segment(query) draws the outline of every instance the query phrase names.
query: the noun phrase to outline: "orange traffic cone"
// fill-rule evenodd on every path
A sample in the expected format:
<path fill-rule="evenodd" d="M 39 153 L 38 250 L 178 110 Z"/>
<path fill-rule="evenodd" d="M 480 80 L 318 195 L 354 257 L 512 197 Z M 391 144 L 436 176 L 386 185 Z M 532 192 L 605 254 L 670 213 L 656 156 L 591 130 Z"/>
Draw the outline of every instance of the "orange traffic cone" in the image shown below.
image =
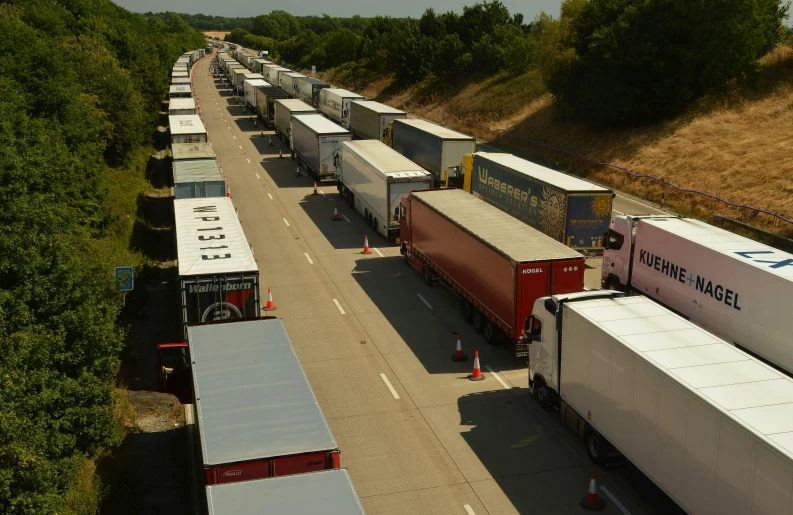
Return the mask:
<path fill-rule="evenodd" d="M 340 221 L 341 219 L 338 214 L 337 208 L 335 204 L 334 205 L 334 210 L 333 214 L 332 221 Z"/>
<path fill-rule="evenodd" d="M 282 149 L 279 149 L 279 159 L 283 159 L 283 154 Z"/>
<path fill-rule="evenodd" d="M 276 309 L 276 307 L 274 304 L 272 296 L 271 290 L 272 289 L 268 288 L 268 296 L 267 301 L 265 306 L 265 310 L 271 311 Z"/>
<path fill-rule="evenodd" d="M 479 360 L 478 351 L 475 351 L 474 363 L 473 368 L 473 372 L 468 377 L 469 380 L 476 381 L 480 381 L 485 379 L 485 376 L 481 372 L 480 362 Z"/>
<path fill-rule="evenodd" d="M 317 184 L 315 180 L 314 183 L 313 195 L 318 195 Z"/>
<path fill-rule="evenodd" d="M 455 354 L 452 355 L 451 360 L 457 362 L 465 361 L 469 358 L 463 353 L 461 343 L 461 337 L 460 333 L 457 333 L 457 341 Z"/>
<path fill-rule="evenodd" d="M 581 501 L 580 506 L 586 510 L 595 511 L 603 510 L 605 506 L 605 501 L 599 498 L 596 481 L 595 472 L 593 469 L 591 477 L 588 493 Z"/>
<path fill-rule="evenodd" d="M 231 187 L 227 186 L 227 193 L 226 195 L 228 198 L 232 198 L 231 191 L 230 193 L 230 188 Z"/>
<path fill-rule="evenodd" d="M 300 177 L 301 176 L 299 164 L 296 168 L 296 171 L 295 175 L 296 177 Z"/>
<path fill-rule="evenodd" d="M 262 137 L 264 136 L 263 131 L 263 127 L 260 132 L 260 136 Z"/>
<path fill-rule="evenodd" d="M 363 250 L 362 254 L 371 254 L 371 251 L 369 247 L 368 236 L 369 235 L 365 235 L 364 249 Z"/>
<path fill-rule="evenodd" d="M 273 146 L 272 139 L 272 137 L 270 136 L 268 136 L 268 146 Z"/>

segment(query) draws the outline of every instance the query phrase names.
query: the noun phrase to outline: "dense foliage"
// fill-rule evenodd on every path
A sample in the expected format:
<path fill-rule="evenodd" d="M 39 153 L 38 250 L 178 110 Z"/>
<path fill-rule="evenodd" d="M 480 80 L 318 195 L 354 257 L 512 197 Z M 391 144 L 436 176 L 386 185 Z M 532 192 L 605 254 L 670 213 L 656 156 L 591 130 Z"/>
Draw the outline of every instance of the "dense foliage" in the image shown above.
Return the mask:
<path fill-rule="evenodd" d="M 73 492 L 88 461 L 118 442 L 120 434 L 114 411 L 114 386 L 123 334 L 117 323 L 121 299 L 112 282 L 112 268 L 136 260 L 128 245 L 137 194 L 131 186 L 143 182 L 141 162 L 145 165 L 161 100 L 166 95 L 170 68 L 183 51 L 203 46 L 203 37 L 173 14 L 164 22 L 131 14 L 107 0 L 24 0 L 0 4 L 0 215 L 3 236 L 0 240 L 0 514 L 91 511 Z"/>
<path fill-rule="evenodd" d="M 190 26 L 203 31 L 229 31 L 238 28 L 246 27 L 250 25 L 252 18 L 232 18 L 201 14 L 194 14 L 180 13 L 179 16 Z M 143 15 L 149 17 L 157 17 L 167 24 L 170 13 L 154 13 L 148 12 Z"/>

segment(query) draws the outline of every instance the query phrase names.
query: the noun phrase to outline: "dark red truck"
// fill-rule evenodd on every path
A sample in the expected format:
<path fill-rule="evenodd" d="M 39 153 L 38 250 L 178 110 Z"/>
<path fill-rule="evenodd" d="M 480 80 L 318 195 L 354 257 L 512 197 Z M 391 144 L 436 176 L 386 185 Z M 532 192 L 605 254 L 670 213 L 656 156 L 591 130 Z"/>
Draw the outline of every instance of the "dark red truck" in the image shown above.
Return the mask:
<path fill-rule="evenodd" d="M 426 283 L 431 284 L 441 281 L 459 296 L 464 319 L 485 335 L 488 343 L 497 344 L 506 339 L 513 345 L 517 357 L 528 356 L 527 324 L 536 299 L 544 296 L 583 291 L 585 262 L 582 255 L 485 202 L 461 190 L 448 189 L 413 192 L 402 200 L 399 214 L 401 222 L 401 251 L 407 262 L 422 274 Z"/>

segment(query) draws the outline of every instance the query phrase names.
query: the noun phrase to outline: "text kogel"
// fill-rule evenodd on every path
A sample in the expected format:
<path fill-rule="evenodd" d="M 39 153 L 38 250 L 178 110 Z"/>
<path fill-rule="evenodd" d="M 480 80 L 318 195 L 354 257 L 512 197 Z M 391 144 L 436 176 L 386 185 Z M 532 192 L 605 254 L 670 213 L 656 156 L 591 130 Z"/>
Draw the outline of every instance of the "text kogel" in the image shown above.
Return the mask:
<path fill-rule="evenodd" d="M 716 283 L 698 274 L 693 273 L 678 265 L 646 250 L 640 250 L 639 257 L 639 263 L 676 280 L 682 284 L 686 284 L 699 292 L 740 311 L 741 307 L 739 304 L 739 293 L 720 284 Z"/>

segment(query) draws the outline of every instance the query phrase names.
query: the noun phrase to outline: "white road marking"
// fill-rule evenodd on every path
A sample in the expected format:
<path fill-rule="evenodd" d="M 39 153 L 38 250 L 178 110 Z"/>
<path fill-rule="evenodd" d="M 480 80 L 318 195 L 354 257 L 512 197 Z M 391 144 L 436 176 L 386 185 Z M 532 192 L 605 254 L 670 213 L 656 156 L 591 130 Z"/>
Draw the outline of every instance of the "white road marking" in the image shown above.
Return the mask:
<path fill-rule="evenodd" d="M 432 305 L 420 294 L 417 294 L 417 295 L 422 302 L 430 309 L 433 309 Z"/>
<path fill-rule="evenodd" d="M 325 193 L 322 189 L 318 189 L 318 191 L 321 195 L 325 195 Z"/>
<path fill-rule="evenodd" d="M 304 255 L 306 258 L 309 264 L 313 265 L 314 264 L 312 259 L 311 258 L 308 253 L 304 253 Z"/>
<path fill-rule="evenodd" d="M 242 149 L 241 145 L 238 145 L 239 149 L 242 150 Z"/>
<path fill-rule="evenodd" d="M 246 158 L 246 160 L 250 165 L 251 162 L 249 158 Z"/>
<path fill-rule="evenodd" d="M 400 399 L 399 395 L 398 394 L 384 373 L 379 374 L 383 380 L 388 388 L 395 399 Z"/>
<path fill-rule="evenodd" d="M 343 213 L 341 216 L 348 222 L 346 223 L 351 223 L 350 219 L 345 215 Z"/>
<path fill-rule="evenodd" d="M 344 315 L 346 314 L 342 307 L 338 301 L 337 299 L 333 299 L 333 301 L 336 306 L 342 315 Z"/>
<path fill-rule="evenodd" d="M 271 201 L 272 199 L 273 201 L 273 196 L 268 192 L 267 194 Z M 258 178 L 258 173 L 257 176 Z"/>
<path fill-rule="evenodd" d="M 599 488 L 614 504 L 624 515 L 632 515 L 625 507 L 605 486 L 599 485 Z"/>
<path fill-rule="evenodd" d="M 236 140 L 237 139 L 236 136 L 234 136 L 232 137 Z"/>
<path fill-rule="evenodd" d="M 373 248 L 374 251 L 381 257 L 385 257 L 385 255 L 377 248 Z"/>
<path fill-rule="evenodd" d="M 255 173 L 255 174 L 257 178 L 257 179 L 261 179 L 261 178 L 258 173 Z M 269 196 L 269 193 L 268 194 Z"/>
<path fill-rule="evenodd" d="M 485 367 L 490 373 L 504 388 L 505 389 L 511 389 L 511 387 L 492 369 L 489 365 L 485 364 Z"/>
<path fill-rule="evenodd" d="M 466 511 L 468 515 L 476 515 L 473 509 L 467 504 L 466 504 L 463 506 Z"/>
<path fill-rule="evenodd" d="M 282 219 L 287 227 L 290 227 L 290 225 L 287 219 L 285 218 Z"/>
<path fill-rule="evenodd" d="M 614 209 L 612 209 L 613 212 L 619 215 L 623 215 L 625 214 L 621 212 Z"/>

